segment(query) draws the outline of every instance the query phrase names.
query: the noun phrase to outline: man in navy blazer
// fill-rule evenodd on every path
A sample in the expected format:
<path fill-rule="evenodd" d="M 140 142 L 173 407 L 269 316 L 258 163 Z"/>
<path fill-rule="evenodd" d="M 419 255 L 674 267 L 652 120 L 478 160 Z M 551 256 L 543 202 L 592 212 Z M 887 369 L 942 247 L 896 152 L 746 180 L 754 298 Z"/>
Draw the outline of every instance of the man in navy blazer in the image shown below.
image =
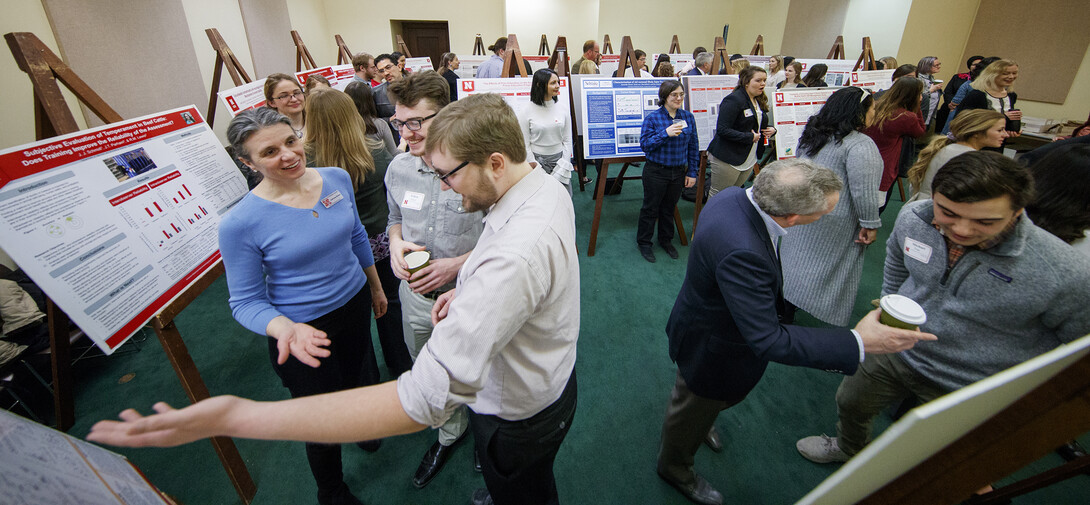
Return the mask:
<path fill-rule="evenodd" d="M 777 243 L 789 227 L 811 223 L 836 207 L 842 183 L 833 172 L 808 160 L 791 159 L 772 163 L 761 171 L 750 190 L 730 188 L 708 201 L 692 242 L 686 276 L 667 325 L 670 357 L 679 367 L 664 423 L 658 465 L 658 475 L 692 501 L 703 504 L 722 504 L 722 495 L 693 470 L 693 457 L 719 412 L 743 400 L 760 379 L 769 361 L 853 374 L 867 353 L 891 353 L 910 348 L 919 340 L 936 340 L 934 335 L 880 325 L 877 309 L 865 316 L 853 330 L 806 328 L 779 323 L 785 307 Z"/>
<path fill-rule="evenodd" d="M 713 56 L 707 52 L 701 52 L 695 57 L 694 68 L 684 75 L 706 75 L 710 74 Z"/>

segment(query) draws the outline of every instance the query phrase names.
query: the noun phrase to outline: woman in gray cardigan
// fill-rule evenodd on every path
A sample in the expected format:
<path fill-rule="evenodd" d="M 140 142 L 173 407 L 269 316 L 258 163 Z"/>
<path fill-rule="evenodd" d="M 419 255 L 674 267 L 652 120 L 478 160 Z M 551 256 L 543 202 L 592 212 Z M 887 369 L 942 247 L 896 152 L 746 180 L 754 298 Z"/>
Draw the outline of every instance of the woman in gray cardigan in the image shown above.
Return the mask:
<path fill-rule="evenodd" d="M 873 116 L 873 99 L 862 88 L 840 89 L 831 96 L 817 115 L 811 117 L 799 141 L 798 150 L 800 155 L 834 171 L 845 183 L 834 211 L 812 224 L 792 228 L 782 241 L 780 251 L 784 276 L 784 296 L 788 301 L 828 324 L 844 326 L 849 322 L 862 272 L 865 247 L 875 241 L 881 222 L 877 209 L 882 202 L 879 189 L 883 163 L 876 144 L 861 132 Z"/>

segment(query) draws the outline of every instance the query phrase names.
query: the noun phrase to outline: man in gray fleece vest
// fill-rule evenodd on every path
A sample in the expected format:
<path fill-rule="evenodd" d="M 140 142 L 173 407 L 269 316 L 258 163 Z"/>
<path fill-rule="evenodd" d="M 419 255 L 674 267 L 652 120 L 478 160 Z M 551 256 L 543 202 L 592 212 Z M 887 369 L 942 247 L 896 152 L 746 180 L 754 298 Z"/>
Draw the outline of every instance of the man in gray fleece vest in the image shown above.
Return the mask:
<path fill-rule="evenodd" d="M 855 375 L 844 378 L 836 394 L 838 410 L 837 438 L 814 436 L 801 439 L 796 446 L 803 457 L 819 463 L 844 462 L 868 443 L 873 419 L 884 408 L 912 394 L 925 403 L 1090 333 L 1090 259 L 1054 236 L 1033 224 L 1022 210 L 1034 197 L 1032 175 L 1016 162 L 995 153 L 973 151 L 954 158 L 939 170 L 932 183 L 933 199 L 910 203 L 902 209 L 888 243 L 882 294 L 898 293 L 917 301 L 927 313 L 927 321 L 920 329 L 938 336 L 938 341 L 919 342 L 914 348 L 892 355 L 868 355 Z"/>

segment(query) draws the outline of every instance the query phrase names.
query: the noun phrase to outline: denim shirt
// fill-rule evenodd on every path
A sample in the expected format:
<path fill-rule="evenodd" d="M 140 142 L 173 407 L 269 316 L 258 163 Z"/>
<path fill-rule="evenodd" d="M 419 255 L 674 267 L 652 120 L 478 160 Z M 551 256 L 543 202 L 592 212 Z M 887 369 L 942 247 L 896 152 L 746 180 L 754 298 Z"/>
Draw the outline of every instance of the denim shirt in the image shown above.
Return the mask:
<path fill-rule="evenodd" d="M 442 191 L 440 184 L 434 173 L 420 158 L 409 153 L 404 153 L 397 156 L 388 166 L 385 177 L 389 215 L 387 230 L 394 225 L 401 225 L 402 239 L 425 247 L 430 253 L 432 258 L 448 258 L 460 256 L 472 250 L 483 230 L 483 212 L 466 212 L 462 205 L 462 196 L 452 190 Z M 452 281 L 449 286 L 444 286 L 440 289 L 449 289 L 455 285 Z"/>

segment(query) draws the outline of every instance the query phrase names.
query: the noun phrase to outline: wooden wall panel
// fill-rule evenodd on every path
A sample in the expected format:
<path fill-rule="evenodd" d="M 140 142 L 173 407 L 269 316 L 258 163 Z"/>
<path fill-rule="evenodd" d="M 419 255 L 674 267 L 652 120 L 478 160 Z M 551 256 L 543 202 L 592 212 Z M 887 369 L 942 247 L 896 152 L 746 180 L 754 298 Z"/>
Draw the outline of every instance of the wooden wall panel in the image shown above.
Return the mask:
<path fill-rule="evenodd" d="M 848 9 L 849 0 L 808 0 L 806 1 L 792 1 L 788 9 L 781 53 L 799 58 L 825 58 L 834 44 L 836 37 L 842 34 Z M 854 48 L 859 43 L 846 41 L 844 46 Z M 858 49 L 848 51 L 849 55 L 854 51 L 857 57 Z"/>

